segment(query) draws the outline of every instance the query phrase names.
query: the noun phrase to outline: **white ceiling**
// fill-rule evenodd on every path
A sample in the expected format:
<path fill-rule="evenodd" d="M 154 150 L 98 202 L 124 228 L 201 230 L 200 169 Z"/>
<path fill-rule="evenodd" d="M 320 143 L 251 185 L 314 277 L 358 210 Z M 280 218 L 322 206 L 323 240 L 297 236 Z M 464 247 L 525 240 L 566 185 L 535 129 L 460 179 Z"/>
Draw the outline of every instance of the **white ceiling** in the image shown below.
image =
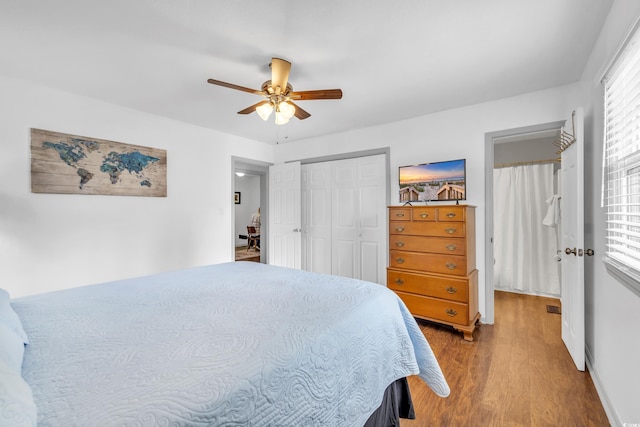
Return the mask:
<path fill-rule="evenodd" d="M 571 83 L 578 81 L 613 0 L 408 0 L 398 1 L 366 0 L 226 0 L 21 0 L 0 0 L 0 74 L 25 80 L 255 140 L 271 143 L 291 141 L 415 117 L 439 111 Z M 342 88 L 343 100 L 299 101 L 299 105 L 313 115 L 308 119 L 281 126 L 260 120 L 256 113 L 244 117 L 236 112 L 261 100 L 258 96 L 208 84 L 208 77 L 256 89 L 271 76 L 268 65 L 274 55 L 293 62 L 289 80 L 295 90 Z"/>

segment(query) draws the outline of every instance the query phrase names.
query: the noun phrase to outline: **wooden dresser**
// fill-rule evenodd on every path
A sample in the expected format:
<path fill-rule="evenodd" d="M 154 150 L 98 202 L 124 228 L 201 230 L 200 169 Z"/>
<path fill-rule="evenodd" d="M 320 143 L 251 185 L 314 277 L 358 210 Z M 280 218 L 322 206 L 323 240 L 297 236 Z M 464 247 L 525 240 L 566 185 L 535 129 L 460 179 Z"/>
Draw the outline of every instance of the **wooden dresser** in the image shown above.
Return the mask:
<path fill-rule="evenodd" d="M 389 207 L 389 248 L 390 252 L 387 280 L 388 287 L 396 292 L 415 317 L 452 326 L 462 332 L 465 340 L 473 341 L 472 334 L 480 318 L 478 310 L 478 274 L 475 257 L 475 207 L 467 205 L 439 205 L 433 206 Z"/>

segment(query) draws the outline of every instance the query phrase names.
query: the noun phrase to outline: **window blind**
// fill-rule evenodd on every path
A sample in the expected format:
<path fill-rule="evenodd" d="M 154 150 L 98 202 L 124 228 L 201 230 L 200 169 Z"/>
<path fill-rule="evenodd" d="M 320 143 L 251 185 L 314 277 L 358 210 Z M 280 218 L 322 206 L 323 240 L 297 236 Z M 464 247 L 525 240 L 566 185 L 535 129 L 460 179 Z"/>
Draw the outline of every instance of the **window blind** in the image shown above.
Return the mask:
<path fill-rule="evenodd" d="M 605 121 L 604 125 L 603 184 L 603 201 L 606 211 L 606 252 L 605 261 L 638 283 L 640 282 L 640 32 L 636 30 L 604 79 L 604 105 Z"/>

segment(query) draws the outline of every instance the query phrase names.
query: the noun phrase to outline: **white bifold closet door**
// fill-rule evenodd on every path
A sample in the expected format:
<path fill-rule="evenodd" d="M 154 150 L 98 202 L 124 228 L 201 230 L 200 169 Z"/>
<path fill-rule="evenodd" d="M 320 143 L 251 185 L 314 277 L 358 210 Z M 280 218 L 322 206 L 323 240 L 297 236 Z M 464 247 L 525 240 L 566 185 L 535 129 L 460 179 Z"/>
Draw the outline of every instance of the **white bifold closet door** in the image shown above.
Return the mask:
<path fill-rule="evenodd" d="M 302 214 L 302 270 L 331 274 L 331 242 L 332 238 L 331 227 L 331 205 L 332 190 L 331 179 L 331 162 L 324 162 L 304 165 L 301 168 L 301 177 L 302 183 L 301 192 Z"/>
<path fill-rule="evenodd" d="M 384 154 L 357 158 L 302 165 L 302 260 L 303 269 L 316 272 L 327 273 L 370 281 L 382 284 L 386 284 L 386 167 Z"/>

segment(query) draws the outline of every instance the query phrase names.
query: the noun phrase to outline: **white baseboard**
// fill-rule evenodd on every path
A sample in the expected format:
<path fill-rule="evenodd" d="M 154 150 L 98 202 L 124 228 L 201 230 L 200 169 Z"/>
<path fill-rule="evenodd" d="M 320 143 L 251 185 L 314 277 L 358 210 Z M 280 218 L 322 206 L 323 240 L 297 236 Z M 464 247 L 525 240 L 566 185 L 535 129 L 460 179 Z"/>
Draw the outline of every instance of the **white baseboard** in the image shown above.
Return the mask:
<path fill-rule="evenodd" d="M 600 379 L 597 371 L 592 364 L 592 356 L 588 347 L 586 345 L 585 347 L 586 365 L 591 377 L 606 414 L 611 426 L 616 427 L 623 427 L 623 423 L 617 415 L 614 408 L 609 399 Z"/>

